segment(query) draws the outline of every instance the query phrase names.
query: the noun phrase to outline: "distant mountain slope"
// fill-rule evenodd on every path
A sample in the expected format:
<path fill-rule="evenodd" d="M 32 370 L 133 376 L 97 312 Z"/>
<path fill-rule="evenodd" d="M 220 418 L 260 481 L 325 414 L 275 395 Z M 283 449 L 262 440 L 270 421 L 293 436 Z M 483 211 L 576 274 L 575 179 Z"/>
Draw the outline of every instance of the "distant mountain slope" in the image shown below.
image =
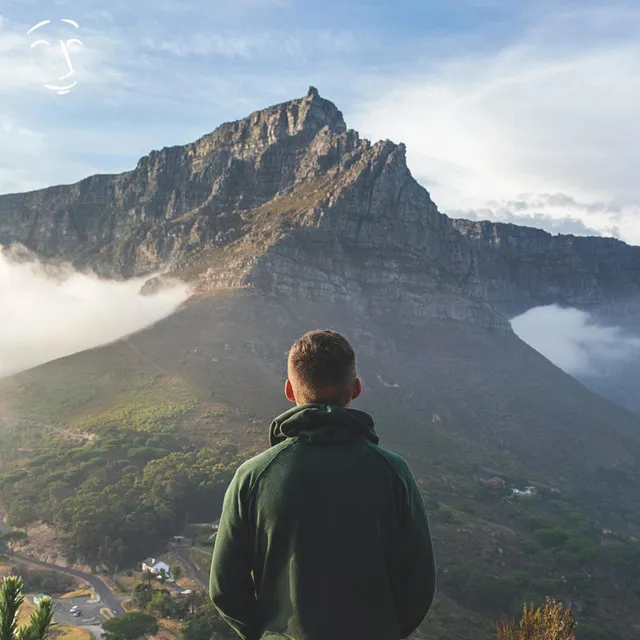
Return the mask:
<path fill-rule="evenodd" d="M 34 422 L 51 422 L 86 434 L 112 424 L 136 428 L 135 416 L 153 413 L 160 404 L 177 403 L 188 408 L 174 428 L 203 443 L 232 442 L 248 455 L 266 448 L 268 421 L 288 406 L 282 395 L 286 349 L 299 334 L 313 326 L 330 326 L 345 332 L 358 347 L 365 394 L 357 406 L 374 414 L 383 444 L 404 454 L 420 478 L 432 515 L 441 575 L 443 604 L 454 601 L 486 616 L 500 613 L 460 592 L 448 575 L 473 567 L 507 587 L 514 571 L 528 571 L 534 578 L 533 590 L 546 585 L 553 595 L 592 600 L 582 619 L 605 628 L 622 630 L 638 603 L 631 589 L 609 591 L 613 559 L 597 556 L 588 559 L 570 547 L 556 558 L 543 548 L 531 555 L 523 551 L 525 541 L 532 539 L 528 517 L 547 517 L 569 531 L 572 525 L 562 510 L 570 508 L 620 535 L 640 537 L 640 512 L 637 508 L 640 419 L 591 393 L 510 334 L 447 320 L 428 319 L 419 325 L 405 323 L 392 315 L 375 319 L 355 308 L 288 296 L 270 296 L 243 290 L 192 301 L 184 310 L 129 339 L 45 365 L 0 383 L 0 398 L 11 405 L 13 414 Z M 506 502 L 477 481 L 498 474 L 514 487 L 536 484 L 544 494 L 536 503 Z M 572 573 L 575 562 L 596 576 L 589 584 L 562 582 L 561 575 Z M 457 632 L 459 638 L 481 638 L 472 625 Z M 605 537 L 597 527 L 583 544 L 599 544 Z M 509 586 L 514 603 L 527 595 L 526 588 Z M 453 627 L 436 618 L 444 631 L 428 638 L 448 638 Z M 165 429 L 160 415 L 157 429 Z"/>
<path fill-rule="evenodd" d="M 491 620 L 526 600 L 549 594 L 579 602 L 588 637 L 627 638 L 640 601 L 638 480 L 640 476 L 640 418 L 593 393 L 520 341 L 510 329 L 508 318 L 534 305 L 558 302 L 601 312 L 616 309 L 639 293 L 640 248 L 604 239 L 557 237 L 531 229 L 449 219 L 440 212 L 406 167 L 404 146 L 386 141 L 372 144 L 347 129 L 339 111 L 312 88 L 304 98 L 270 108 L 221 127 L 193 144 L 151 153 L 133 171 L 117 176 L 94 176 L 75 185 L 0 197 L 0 243 L 20 242 L 49 259 L 67 259 L 110 276 L 127 277 L 164 269 L 193 283 L 196 294 L 179 313 L 128 339 L 66 358 L 0 382 L 0 403 L 10 423 L 98 434 L 109 428 L 179 433 L 198 443 L 235 442 L 246 456 L 267 446 L 268 420 L 288 407 L 282 395 L 286 349 L 309 328 L 331 327 L 344 331 L 357 347 L 366 391 L 358 406 L 375 416 L 383 443 L 406 456 L 419 477 L 432 514 L 440 568 L 440 603 L 422 638 L 492 638 Z M 510 490 L 535 484 L 539 494 L 530 500 L 510 498 Z M 499 475 L 507 485 L 495 491 L 481 482 Z M 23 447 L 14 457 L 23 464 L 28 452 Z M 161 279 L 148 282 L 147 290 L 163 285 Z"/>

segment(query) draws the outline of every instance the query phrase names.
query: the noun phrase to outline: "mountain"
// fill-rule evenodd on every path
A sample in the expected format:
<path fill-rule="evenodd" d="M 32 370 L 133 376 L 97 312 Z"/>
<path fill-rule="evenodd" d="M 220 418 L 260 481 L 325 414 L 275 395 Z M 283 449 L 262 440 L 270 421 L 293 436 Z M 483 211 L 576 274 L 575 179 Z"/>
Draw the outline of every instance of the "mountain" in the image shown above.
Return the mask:
<path fill-rule="evenodd" d="M 574 602 L 582 620 L 582 638 L 631 638 L 640 595 L 640 510 L 637 503 L 640 453 L 640 417 L 593 393 L 522 342 L 512 331 L 509 318 L 534 306 L 558 302 L 633 325 L 640 292 L 640 249 L 611 239 L 558 236 L 512 225 L 453 220 L 441 213 L 407 168 L 404 145 L 383 141 L 373 144 L 346 127 L 341 111 L 311 88 L 306 96 L 223 125 L 194 143 L 151 152 L 130 172 L 114 176 L 94 176 L 72 185 L 0 197 L 0 244 L 20 243 L 49 261 L 66 261 L 116 279 L 164 272 L 191 282 L 195 293 L 179 312 L 150 328 L 117 343 L 64 358 L 0 382 L 0 404 L 5 410 L 6 485 L 33 491 L 42 465 L 60 468 L 67 450 L 52 458 L 42 434 L 105 434 L 120 430 L 128 439 L 163 433 L 206 447 L 230 442 L 245 456 L 267 447 L 268 420 L 288 407 L 282 395 L 287 347 L 309 328 L 330 327 L 343 331 L 356 345 L 366 392 L 357 406 L 375 416 L 382 443 L 406 456 L 421 483 L 431 512 L 438 557 L 440 590 L 437 605 L 417 638 L 492 638 L 491 620 L 520 606 L 524 599 L 553 595 Z M 512 498 L 510 487 L 537 486 L 534 498 Z M 483 481 L 499 475 L 506 483 L 505 489 L 488 487 Z M 162 277 L 148 280 L 147 293 L 164 284 Z M 3 493 L 5 501 L 18 500 L 16 490 Z"/>
<path fill-rule="evenodd" d="M 385 141 L 373 145 L 347 128 L 340 111 L 311 87 L 306 97 L 261 111 L 237 122 L 225 124 L 192 144 L 155 151 L 140 160 L 135 170 L 116 176 L 95 175 L 74 185 L 0 197 L 0 244 L 21 243 L 44 257 L 71 260 L 78 268 L 89 266 L 104 276 L 129 277 L 168 268 L 199 283 L 201 291 L 219 287 L 256 286 L 262 290 L 302 293 L 307 286 L 331 300 L 359 298 L 362 306 L 384 306 L 397 297 L 405 315 L 422 318 L 425 314 L 501 324 L 494 311 L 509 318 L 538 305 L 556 303 L 588 310 L 603 321 L 616 324 L 621 321 L 620 301 L 635 300 L 635 309 L 627 318 L 636 330 L 639 320 L 640 249 L 612 239 L 553 236 L 543 231 L 505 224 L 450 219 L 439 213 L 426 191 L 413 180 L 405 163 L 405 146 Z M 638 373 L 614 368 L 597 377 L 583 377 L 584 384 L 640 413 L 637 397 Z M 305 264 L 305 274 L 294 265 L 296 261 Z M 421 297 L 428 294 L 430 302 L 425 309 Z M 331 252 L 317 249 L 330 242 Z"/>

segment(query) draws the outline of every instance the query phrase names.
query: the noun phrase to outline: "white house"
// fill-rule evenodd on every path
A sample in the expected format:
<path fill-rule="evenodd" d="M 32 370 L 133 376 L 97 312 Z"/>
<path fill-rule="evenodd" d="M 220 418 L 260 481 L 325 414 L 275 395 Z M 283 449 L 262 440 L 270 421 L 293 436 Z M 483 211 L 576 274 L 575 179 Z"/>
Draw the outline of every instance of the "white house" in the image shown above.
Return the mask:
<path fill-rule="evenodd" d="M 537 488 L 533 486 L 528 486 L 523 490 L 515 488 L 512 489 L 512 495 L 517 496 L 532 496 L 537 494 Z"/>
<path fill-rule="evenodd" d="M 160 574 L 164 572 L 166 576 L 170 576 L 170 569 L 169 565 L 161 561 L 157 561 L 156 559 L 152 558 L 147 558 L 142 564 L 142 572 L 148 571 L 153 574 L 156 575 Z"/>

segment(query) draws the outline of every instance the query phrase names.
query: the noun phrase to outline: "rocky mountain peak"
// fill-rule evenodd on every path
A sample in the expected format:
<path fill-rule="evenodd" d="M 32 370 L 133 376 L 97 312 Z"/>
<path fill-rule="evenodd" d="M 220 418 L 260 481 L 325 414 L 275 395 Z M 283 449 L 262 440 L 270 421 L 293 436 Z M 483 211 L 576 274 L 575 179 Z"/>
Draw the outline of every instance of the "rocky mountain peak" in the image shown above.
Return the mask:
<path fill-rule="evenodd" d="M 534 230 L 452 220 L 438 211 L 428 192 L 414 180 L 407 166 L 405 145 L 385 140 L 372 144 L 347 127 L 341 111 L 311 86 L 305 96 L 255 112 L 236 122 L 226 123 L 192 143 L 151 152 L 131 171 L 115 176 L 94 176 L 72 185 L 0 197 L 0 244 L 20 243 L 44 257 L 65 259 L 111 277 L 127 277 L 168 270 L 199 284 L 201 292 L 242 287 L 362 304 L 371 313 L 382 313 L 393 303 L 409 319 L 435 316 L 505 328 L 491 307 L 514 302 L 517 309 L 556 299 L 570 303 L 599 303 L 613 296 L 638 292 L 639 250 L 596 239 L 595 244 L 554 238 Z"/>
<path fill-rule="evenodd" d="M 346 132 L 347 128 L 342 112 L 330 101 L 322 98 L 315 87 L 310 87 L 306 95 L 302 98 L 282 103 L 255 112 L 240 120 L 222 125 L 196 143 L 199 147 L 212 145 L 232 147 L 236 150 L 244 149 L 254 151 L 293 138 L 300 144 L 306 144 L 324 129 L 330 134 L 341 134 Z"/>

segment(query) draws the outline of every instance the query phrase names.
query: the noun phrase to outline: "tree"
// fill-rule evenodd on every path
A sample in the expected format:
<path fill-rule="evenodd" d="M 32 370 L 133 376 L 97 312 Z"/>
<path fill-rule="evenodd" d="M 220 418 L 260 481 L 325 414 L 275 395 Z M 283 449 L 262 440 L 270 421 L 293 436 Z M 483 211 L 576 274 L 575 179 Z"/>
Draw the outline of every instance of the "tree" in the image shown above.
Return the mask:
<path fill-rule="evenodd" d="M 24 541 L 28 539 L 28 537 L 26 533 L 22 531 L 11 531 L 0 536 L 0 541 L 4 541 L 11 552 L 11 557 L 13 558 L 15 547 L 14 548 L 15 543 Z"/>
<path fill-rule="evenodd" d="M 22 497 L 14 500 L 9 506 L 7 516 L 7 522 L 10 526 L 23 529 L 27 532 L 29 524 L 35 520 L 35 511 L 33 503 L 27 497 Z"/>
<path fill-rule="evenodd" d="M 105 640 L 136 640 L 146 635 L 154 635 L 159 629 L 158 623 L 155 617 L 146 613 L 140 612 L 130 612 L 117 617 L 111 618 L 103 623 L 104 636 Z"/>
<path fill-rule="evenodd" d="M 144 611 L 151 601 L 153 597 L 153 589 L 151 585 L 146 583 L 140 583 L 135 586 L 133 593 L 133 600 L 136 607 Z"/>
<path fill-rule="evenodd" d="M 150 586 L 154 578 L 154 574 L 148 569 L 147 569 L 144 575 L 144 578 Z"/>
<path fill-rule="evenodd" d="M 220 617 L 212 602 L 208 600 L 199 608 L 197 612 L 184 623 L 182 633 L 184 640 L 210 640 L 212 637 L 225 638 L 235 637 L 230 628 Z"/>
<path fill-rule="evenodd" d="M 45 640 L 52 623 L 53 613 L 53 604 L 51 598 L 47 596 L 40 600 L 31 616 L 28 625 L 18 627 L 17 622 L 20 608 L 24 601 L 23 589 L 24 585 L 22 579 L 16 576 L 9 576 L 4 579 L 0 588 L 0 640 Z"/>
<path fill-rule="evenodd" d="M 159 618 L 166 618 L 173 615 L 175 607 L 173 600 L 170 594 L 165 588 L 161 590 L 157 590 L 153 595 L 151 600 L 147 606 L 146 610 L 153 615 Z"/>
<path fill-rule="evenodd" d="M 166 573 L 164 569 L 160 569 L 160 570 L 157 576 L 158 581 L 162 584 L 165 584 L 167 577 Z"/>
<path fill-rule="evenodd" d="M 177 580 L 181 577 L 182 573 L 182 567 L 179 565 L 175 565 L 172 570 L 172 573 L 175 579 Z"/>
<path fill-rule="evenodd" d="M 504 618 L 497 626 L 497 640 L 575 640 L 575 632 L 577 623 L 570 609 L 565 609 L 561 603 L 547 597 L 544 605 L 536 609 L 532 603 L 529 607 L 525 604 L 521 619 L 518 624 L 514 620 Z"/>

